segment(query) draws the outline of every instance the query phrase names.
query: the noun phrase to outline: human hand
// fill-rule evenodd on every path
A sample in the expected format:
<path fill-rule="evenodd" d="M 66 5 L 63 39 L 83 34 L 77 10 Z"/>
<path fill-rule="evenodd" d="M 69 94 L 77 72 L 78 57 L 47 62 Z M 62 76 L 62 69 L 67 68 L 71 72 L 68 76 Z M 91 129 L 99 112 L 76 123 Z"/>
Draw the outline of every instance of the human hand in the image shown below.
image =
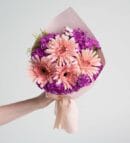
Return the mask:
<path fill-rule="evenodd" d="M 52 98 L 48 98 L 45 94 L 45 92 L 42 93 L 38 96 L 31 99 L 26 99 L 28 100 L 21 101 L 14 103 L 13 103 L 6 105 L 0 106 L 0 125 L 2 125 L 12 121 L 27 114 L 39 109 L 44 108 L 50 104 L 53 100 Z"/>

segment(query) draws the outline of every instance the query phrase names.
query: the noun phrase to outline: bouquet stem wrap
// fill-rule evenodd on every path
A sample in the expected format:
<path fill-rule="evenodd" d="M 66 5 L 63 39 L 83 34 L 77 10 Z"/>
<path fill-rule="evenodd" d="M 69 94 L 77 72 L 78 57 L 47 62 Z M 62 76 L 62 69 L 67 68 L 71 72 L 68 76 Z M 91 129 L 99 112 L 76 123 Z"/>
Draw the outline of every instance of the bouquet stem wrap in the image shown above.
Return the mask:
<path fill-rule="evenodd" d="M 47 97 L 54 98 L 55 102 L 55 113 L 56 117 L 54 125 L 54 128 L 61 129 L 62 129 L 69 133 L 75 133 L 78 129 L 78 109 L 74 98 L 70 97 L 67 97 L 59 95 L 55 97 L 47 94 Z"/>

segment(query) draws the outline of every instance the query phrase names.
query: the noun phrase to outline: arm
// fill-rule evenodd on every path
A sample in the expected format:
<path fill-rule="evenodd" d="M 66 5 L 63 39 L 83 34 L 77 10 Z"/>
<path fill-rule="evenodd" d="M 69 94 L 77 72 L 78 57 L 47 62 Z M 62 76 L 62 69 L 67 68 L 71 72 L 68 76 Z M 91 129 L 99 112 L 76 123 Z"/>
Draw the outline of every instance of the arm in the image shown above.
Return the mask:
<path fill-rule="evenodd" d="M 30 99 L 29 99 L 22 101 L 6 105 L 2 106 L 0 106 L 0 125 L 2 125 L 12 121 L 26 114 L 30 113 L 34 111 L 45 107 L 50 104 L 53 100 L 54 99 L 48 98 L 45 96 L 45 92 L 41 94 L 37 97 Z"/>

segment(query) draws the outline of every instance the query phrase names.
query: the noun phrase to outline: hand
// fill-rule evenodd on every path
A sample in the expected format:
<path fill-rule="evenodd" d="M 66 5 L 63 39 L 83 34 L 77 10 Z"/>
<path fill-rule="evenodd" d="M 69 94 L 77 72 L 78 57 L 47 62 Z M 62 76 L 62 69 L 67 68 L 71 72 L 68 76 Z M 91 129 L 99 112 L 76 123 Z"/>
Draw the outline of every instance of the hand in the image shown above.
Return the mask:
<path fill-rule="evenodd" d="M 2 125 L 12 121 L 18 118 L 23 116 L 24 115 L 32 112 L 38 109 L 44 108 L 50 104 L 53 100 L 52 98 L 48 98 L 45 94 L 45 93 L 46 92 L 42 93 L 37 97 L 30 99 L 29 99 L 22 101 L 6 105 L 2 106 L 0 106 L 0 125 Z"/>
<path fill-rule="evenodd" d="M 54 98 L 50 97 L 47 97 L 45 91 L 44 93 L 40 93 L 42 94 L 35 98 L 35 99 L 38 105 L 38 108 L 43 108 L 47 106 L 53 101 L 54 101 Z"/>

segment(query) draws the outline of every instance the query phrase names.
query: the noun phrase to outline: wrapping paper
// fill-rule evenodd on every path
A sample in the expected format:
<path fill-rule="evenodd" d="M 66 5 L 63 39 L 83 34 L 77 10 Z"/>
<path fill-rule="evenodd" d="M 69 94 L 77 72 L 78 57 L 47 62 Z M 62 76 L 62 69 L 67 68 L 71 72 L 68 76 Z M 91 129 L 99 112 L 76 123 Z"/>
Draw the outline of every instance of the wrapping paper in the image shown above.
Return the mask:
<path fill-rule="evenodd" d="M 69 133 L 73 133 L 77 131 L 78 129 L 78 109 L 76 104 L 75 99 L 80 96 L 86 94 L 87 90 L 88 90 L 92 87 L 95 82 L 94 80 L 90 85 L 82 88 L 79 91 L 71 93 L 72 94 L 64 96 L 60 95 L 56 95 L 46 92 L 46 97 L 55 99 L 55 113 L 56 117 L 54 125 L 54 128 L 61 129 L 62 129 Z M 70 27 L 74 29 L 76 28 L 80 28 L 84 31 L 88 33 L 89 37 L 91 37 L 94 39 L 96 39 L 92 32 L 90 30 L 87 26 L 78 15 L 70 6 L 69 8 L 64 11 L 53 19 L 45 28 L 45 32 L 46 31 L 49 33 L 60 33 L 66 26 Z M 102 55 L 101 51 L 100 53 L 100 57 Z M 103 56 L 100 58 L 104 58 Z"/>

